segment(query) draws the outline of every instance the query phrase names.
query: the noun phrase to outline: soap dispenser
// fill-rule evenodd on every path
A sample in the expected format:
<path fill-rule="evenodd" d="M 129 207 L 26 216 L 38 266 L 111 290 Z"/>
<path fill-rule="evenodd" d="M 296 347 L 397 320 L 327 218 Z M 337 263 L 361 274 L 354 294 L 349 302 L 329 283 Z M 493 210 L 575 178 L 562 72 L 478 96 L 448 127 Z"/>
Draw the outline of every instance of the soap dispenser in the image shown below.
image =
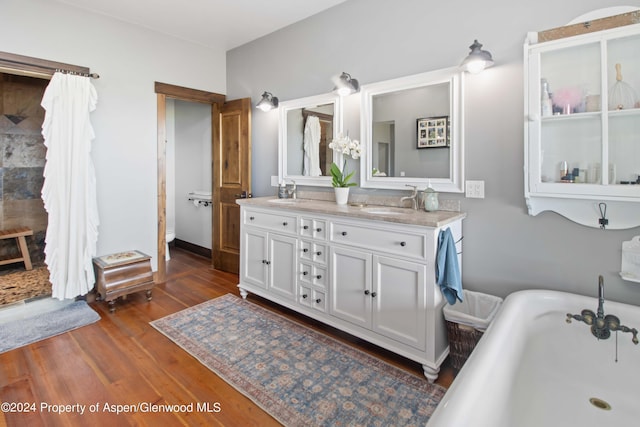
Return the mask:
<path fill-rule="evenodd" d="M 438 197 L 438 193 L 431 187 L 430 180 L 427 187 L 424 191 L 424 207 L 426 211 L 430 212 L 438 210 L 439 206 Z"/>
<path fill-rule="evenodd" d="M 283 179 L 280 183 L 278 191 L 278 198 L 288 198 L 288 193 Z"/>

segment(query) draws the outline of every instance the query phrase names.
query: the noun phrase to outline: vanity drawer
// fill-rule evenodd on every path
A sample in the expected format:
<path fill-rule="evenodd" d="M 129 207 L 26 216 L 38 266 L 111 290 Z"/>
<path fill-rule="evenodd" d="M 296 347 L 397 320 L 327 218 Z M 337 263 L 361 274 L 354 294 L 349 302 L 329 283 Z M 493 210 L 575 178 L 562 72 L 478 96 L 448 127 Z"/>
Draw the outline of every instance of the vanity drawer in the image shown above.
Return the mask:
<path fill-rule="evenodd" d="M 276 231 L 290 233 L 296 233 L 296 217 L 282 214 L 267 213 L 265 212 L 246 209 L 244 212 L 243 223 L 247 225 L 264 228 Z"/>
<path fill-rule="evenodd" d="M 326 288 L 327 277 L 326 269 L 322 267 L 311 264 L 304 263 L 300 263 L 299 269 L 300 268 L 299 272 L 300 282 L 305 284 L 314 285 L 319 287 Z"/>
<path fill-rule="evenodd" d="M 327 228 L 326 221 L 322 220 L 315 219 L 309 218 L 300 218 L 300 236 L 312 238 L 318 240 L 326 240 L 327 236 Z"/>
<path fill-rule="evenodd" d="M 354 224 L 338 222 L 331 222 L 331 229 L 330 238 L 332 242 L 361 247 L 368 248 L 390 254 L 395 254 L 420 259 L 426 259 L 426 235 L 398 230 L 392 229 L 380 229 Z"/>
<path fill-rule="evenodd" d="M 327 248 L 325 244 L 320 244 L 308 241 L 303 240 L 300 245 L 301 249 L 300 257 L 301 259 L 323 264 L 327 265 L 326 264 L 327 256 Z"/>

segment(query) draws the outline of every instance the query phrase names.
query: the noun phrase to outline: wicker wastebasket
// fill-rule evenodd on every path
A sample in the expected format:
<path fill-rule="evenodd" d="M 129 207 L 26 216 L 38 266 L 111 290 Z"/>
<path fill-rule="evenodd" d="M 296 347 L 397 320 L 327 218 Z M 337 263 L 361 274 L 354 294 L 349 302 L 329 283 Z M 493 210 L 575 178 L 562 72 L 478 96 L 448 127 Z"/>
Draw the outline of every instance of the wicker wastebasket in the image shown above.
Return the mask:
<path fill-rule="evenodd" d="M 485 331 L 495 317 L 502 303 L 502 298 L 481 293 L 463 290 L 463 302 L 459 302 L 454 305 L 446 305 L 443 309 L 444 316 L 446 321 L 449 344 L 450 348 L 449 355 L 453 367 L 457 370 L 461 369 Z"/>

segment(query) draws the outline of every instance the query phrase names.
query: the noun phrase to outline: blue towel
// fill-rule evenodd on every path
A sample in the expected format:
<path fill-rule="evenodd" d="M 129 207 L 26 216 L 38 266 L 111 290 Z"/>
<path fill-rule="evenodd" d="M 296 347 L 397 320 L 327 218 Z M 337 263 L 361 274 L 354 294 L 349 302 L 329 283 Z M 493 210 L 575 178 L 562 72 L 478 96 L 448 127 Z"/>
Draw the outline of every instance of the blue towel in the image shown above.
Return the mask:
<path fill-rule="evenodd" d="M 438 246 L 436 272 L 436 281 L 440 288 L 442 293 L 451 305 L 456 304 L 456 299 L 463 302 L 463 295 L 460 271 L 455 243 L 451 230 L 448 228 L 440 231 L 438 239 Z"/>

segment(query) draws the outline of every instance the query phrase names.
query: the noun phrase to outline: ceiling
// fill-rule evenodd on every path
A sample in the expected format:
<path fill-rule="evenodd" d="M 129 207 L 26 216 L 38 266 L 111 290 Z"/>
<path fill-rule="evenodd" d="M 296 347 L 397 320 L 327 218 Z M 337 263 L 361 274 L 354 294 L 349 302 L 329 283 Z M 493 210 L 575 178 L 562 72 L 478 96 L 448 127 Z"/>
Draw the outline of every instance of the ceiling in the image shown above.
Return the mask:
<path fill-rule="evenodd" d="M 120 20 L 215 49 L 229 50 L 256 39 L 341 3 L 346 0 L 53 0 L 88 11 L 112 17 Z"/>

